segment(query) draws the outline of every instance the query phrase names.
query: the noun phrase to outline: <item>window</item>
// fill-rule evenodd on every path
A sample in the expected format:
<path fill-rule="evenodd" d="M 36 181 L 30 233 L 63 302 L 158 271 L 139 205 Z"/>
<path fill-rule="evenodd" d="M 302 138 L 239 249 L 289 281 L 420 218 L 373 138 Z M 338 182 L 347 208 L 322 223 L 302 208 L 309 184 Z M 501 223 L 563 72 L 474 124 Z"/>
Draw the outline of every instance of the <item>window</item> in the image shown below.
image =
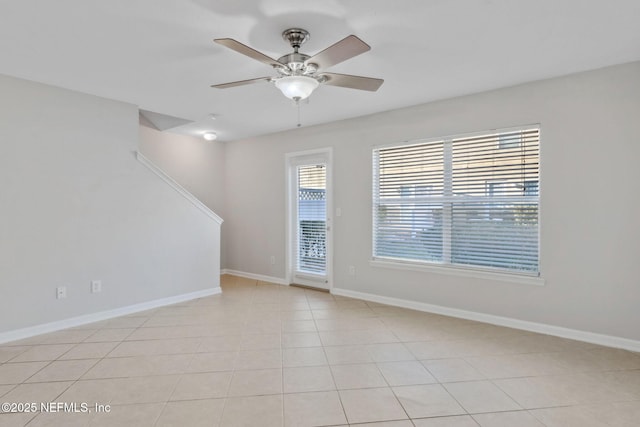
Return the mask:
<path fill-rule="evenodd" d="M 298 241 L 297 266 L 298 271 L 311 273 L 324 274 L 326 270 L 326 165 L 320 164 L 302 165 L 297 167 L 297 209 L 298 232 L 297 237 Z"/>
<path fill-rule="evenodd" d="M 515 130 L 500 131 L 423 141 L 373 149 L 373 255 L 375 259 L 479 268 L 534 275 L 538 274 L 539 227 L 538 222 L 539 194 L 539 128 L 534 126 Z"/>
<path fill-rule="evenodd" d="M 498 135 L 498 149 L 510 149 L 519 148 L 522 141 L 522 134 L 518 131 L 513 132 L 508 132 L 502 133 Z"/>

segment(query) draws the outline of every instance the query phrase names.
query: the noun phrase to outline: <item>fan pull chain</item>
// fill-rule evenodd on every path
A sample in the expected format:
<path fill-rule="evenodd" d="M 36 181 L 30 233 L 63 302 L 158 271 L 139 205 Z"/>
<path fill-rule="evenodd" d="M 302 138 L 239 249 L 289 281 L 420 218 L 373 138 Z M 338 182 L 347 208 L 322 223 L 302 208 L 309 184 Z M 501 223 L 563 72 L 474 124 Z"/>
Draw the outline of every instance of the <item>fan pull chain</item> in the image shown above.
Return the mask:
<path fill-rule="evenodd" d="M 300 100 L 298 97 L 295 101 L 297 108 L 297 127 L 301 127 L 300 112 Z"/>

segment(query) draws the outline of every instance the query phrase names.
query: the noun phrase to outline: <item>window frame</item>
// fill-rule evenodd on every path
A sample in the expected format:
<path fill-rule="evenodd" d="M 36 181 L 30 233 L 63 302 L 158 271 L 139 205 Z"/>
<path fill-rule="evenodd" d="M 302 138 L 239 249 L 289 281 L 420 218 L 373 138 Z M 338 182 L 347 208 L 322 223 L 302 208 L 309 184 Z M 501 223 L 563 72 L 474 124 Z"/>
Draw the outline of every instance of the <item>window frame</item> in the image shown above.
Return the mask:
<path fill-rule="evenodd" d="M 459 276 L 484 278 L 504 281 L 538 285 L 544 285 L 541 268 L 541 173 L 541 128 L 539 124 L 532 124 L 507 128 L 503 128 L 431 138 L 427 138 L 372 146 L 372 224 L 372 256 L 369 264 L 376 267 L 392 268 L 406 270 L 434 272 Z M 446 194 L 446 188 L 453 188 L 451 175 L 452 161 L 451 147 L 454 140 L 536 129 L 538 133 L 538 153 L 537 182 L 535 199 L 537 206 L 537 271 L 531 271 L 503 268 L 498 268 L 480 265 L 451 263 L 451 257 L 447 260 L 445 253 L 452 254 L 451 248 L 446 248 L 447 243 L 445 233 L 452 234 L 451 215 L 448 219 L 443 203 L 443 258 L 441 262 L 388 256 L 376 254 L 376 235 L 378 228 L 378 210 L 380 193 L 379 182 L 380 167 L 378 151 L 386 148 L 403 147 L 433 143 L 441 143 L 443 147 L 443 177 L 445 181 L 445 191 L 442 199 L 452 198 L 454 194 Z M 502 147 L 500 143 L 502 138 L 497 136 L 498 150 L 520 149 L 522 139 L 518 139 L 518 147 Z M 451 208 L 456 204 L 450 201 L 447 205 Z M 531 199 L 530 194 L 523 194 L 527 199 Z M 526 180 L 524 189 L 531 180 Z"/>

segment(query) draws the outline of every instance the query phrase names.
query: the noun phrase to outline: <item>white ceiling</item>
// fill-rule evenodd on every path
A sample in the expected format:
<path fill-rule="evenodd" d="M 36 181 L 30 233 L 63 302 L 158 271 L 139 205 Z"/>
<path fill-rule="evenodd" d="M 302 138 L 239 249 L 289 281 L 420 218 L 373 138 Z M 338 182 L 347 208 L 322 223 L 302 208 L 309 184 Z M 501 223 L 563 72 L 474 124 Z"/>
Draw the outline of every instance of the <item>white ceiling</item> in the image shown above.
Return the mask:
<path fill-rule="evenodd" d="M 386 83 L 375 93 L 322 85 L 300 109 L 303 126 L 339 120 L 441 99 L 640 59 L 640 0 L 301 0 L 55 0 L 0 0 L 0 73 L 136 104 L 143 109 L 196 122 L 178 129 L 183 133 L 197 134 L 212 129 L 225 141 L 297 127 L 297 110 L 270 82 L 222 90 L 209 88 L 210 84 L 274 75 L 270 67 L 211 42 L 215 38 L 231 37 L 275 58 L 292 51 L 280 34 L 289 27 L 303 27 L 312 35 L 301 51 L 311 55 L 353 33 L 373 47 L 369 52 L 332 67 L 329 71 L 383 78 Z M 207 118 L 213 112 L 218 120 Z"/>

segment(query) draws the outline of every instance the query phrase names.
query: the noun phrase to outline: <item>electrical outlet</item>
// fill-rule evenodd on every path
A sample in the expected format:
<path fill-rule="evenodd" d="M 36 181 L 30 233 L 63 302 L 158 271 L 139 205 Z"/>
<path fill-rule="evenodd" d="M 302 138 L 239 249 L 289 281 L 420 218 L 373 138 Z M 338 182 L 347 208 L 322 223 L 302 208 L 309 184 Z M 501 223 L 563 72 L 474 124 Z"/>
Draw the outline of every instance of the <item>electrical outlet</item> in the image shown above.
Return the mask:
<path fill-rule="evenodd" d="M 275 256 L 272 255 L 270 258 L 270 261 L 271 265 L 275 265 L 276 261 Z"/>
<path fill-rule="evenodd" d="M 354 276 L 355 276 L 356 272 L 355 266 L 352 265 L 348 267 L 349 275 Z"/>
<path fill-rule="evenodd" d="M 67 297 L 67 291 L 66 286 L 61 286 L 56 288 L 56 298 L 59 299 L 63 299 Z"/>
<path fill-rule="evenodd" d="M 102 284 L 100 280 L 92 280 L 91 283 L 91 292 L 94 293 L 100 293 L 102 289 Z"/>

